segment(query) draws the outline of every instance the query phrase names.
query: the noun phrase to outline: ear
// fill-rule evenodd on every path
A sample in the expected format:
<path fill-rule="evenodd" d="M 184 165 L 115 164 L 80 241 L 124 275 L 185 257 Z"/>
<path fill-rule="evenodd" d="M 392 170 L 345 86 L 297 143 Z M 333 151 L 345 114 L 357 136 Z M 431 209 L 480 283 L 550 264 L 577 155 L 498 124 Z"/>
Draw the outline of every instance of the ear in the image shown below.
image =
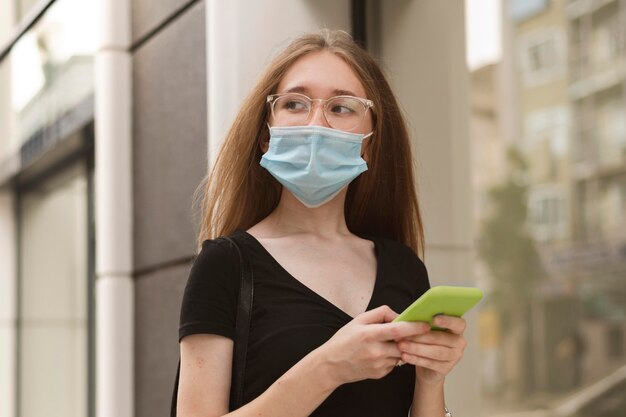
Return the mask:
<path fill-rule="evenodd" d="M 371 142 L 373 135 L 362 141 L 361 150 L 361 157 L 365 160 L 366 164 L 368 162 L 371 144 Z"/>
<path fill-rule="evenodd" d="M 269 133 L 263 133 L 259 139 L 259 146 L 262 152 L 262 153 L 266 153 L 268 151 L 269 147 L 269 143 L 270 137 Z"/>

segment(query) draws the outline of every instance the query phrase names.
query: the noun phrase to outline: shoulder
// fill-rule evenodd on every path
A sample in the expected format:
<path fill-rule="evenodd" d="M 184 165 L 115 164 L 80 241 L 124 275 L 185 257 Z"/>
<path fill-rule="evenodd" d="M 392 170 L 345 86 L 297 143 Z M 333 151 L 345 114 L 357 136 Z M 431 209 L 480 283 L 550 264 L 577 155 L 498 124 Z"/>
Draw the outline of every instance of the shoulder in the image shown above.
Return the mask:
<path fill-rule="evenodd" d="M 236 265 L 235 264 L 237 253 L 230 242 L 223 238 L 217 238 L 203 241 L 201 248 L 194 261 L 192 268 L 192 272 L 197 269 L 206 270 L 222 266 L 224 267 Z"/>
<path fill-rule="evenodd" d="M 239 261 L 239 249 L 245 245 L 246 241 L 246 234 L 242 231 L 238 230 L 229 235 L 203 241 L 194 263 L 201 267 L 209 266 L 217 264 L 233 264 L 238 265 Z"/>
<path fill-rule="evenodd" d="M 401 242 L 385 237 L 375 237 L 374 240 L 379 250 L 385 255 L 392 258 L 397 261 L 424 265 L 422 261 L 412 248 Z"/>
<path fill-rule="evenodd" d="M 199 252 L 194 260 L 190 271 L 187 285 L 188 289 L 193 290 L 200 288 L 207 290 L 212 290 L 216 286 L 222 286 L 233 287 L 232 290 L 237 290 L 239 285 L 237 277 L 239 276 L 239 256 L 237 251 L 231 242 L 223 238 L 216 238 L 218 239 L 205 240 L 202 244 Z"/>
<path fill-rule="evenodd" d="M 181 307 L 179 334 L 179 340 L 188 335 L 199 333 L 217 334 L 233 339 L 235 322 L 237 299 L 240 285 L 239 272 L 239 256 L 231 243 L 224 239 L 205 240 L 192 265 L 184 292 Z"/>

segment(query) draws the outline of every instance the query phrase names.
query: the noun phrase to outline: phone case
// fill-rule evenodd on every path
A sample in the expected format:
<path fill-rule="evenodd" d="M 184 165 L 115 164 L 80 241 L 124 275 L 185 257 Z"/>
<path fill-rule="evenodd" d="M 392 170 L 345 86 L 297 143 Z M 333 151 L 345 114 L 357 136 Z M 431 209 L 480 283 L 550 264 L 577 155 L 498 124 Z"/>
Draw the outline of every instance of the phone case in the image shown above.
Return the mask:
<path fill-rule="evenodd" d="M 432 325 L 432 319 L 437 315 L 441 314 L 450 316 L 461 317 L 479 302 L 483 297 L 483 293 L 481 289 L 470 287 L 444 286 L 436 286 L 431 288 L 423 294 L 397 317 L 393 322 L 404 321 L 419 321 L 428 322 L 434 330 L 445 330 Z"/>

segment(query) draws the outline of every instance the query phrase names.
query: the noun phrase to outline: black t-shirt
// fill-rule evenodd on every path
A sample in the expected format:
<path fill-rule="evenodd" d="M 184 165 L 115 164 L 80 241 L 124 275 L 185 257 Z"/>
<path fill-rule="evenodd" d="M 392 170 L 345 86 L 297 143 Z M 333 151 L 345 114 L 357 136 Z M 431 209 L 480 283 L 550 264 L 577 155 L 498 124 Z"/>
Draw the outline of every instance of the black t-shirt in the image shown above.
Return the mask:
<path fill-rule="evenodd" d="M 244 403 L 249 402 L 261 394 L 282 375 L 306 355 L 327 341 L 342 327 L 352 320 L 351 316 L 303 284 L 287 272 L 253 236 L 243 231 L 237 231 L 231 236 L 240 246 L 245 257 L 250 260 L 254 276 L 254 295 L 244 385 Z M 188 335 L 200 333 L 216 334 L 235 339 L 235 321 L 240 275 L 238 253 L 223 239 L 203 241 L 202 249 L 192 266 L 182 302 L 179 333 L 179 340 Z M 310 416 L 406 417 L 412 401 L 415 379 L 415 367 L 408 364 L 396 368 L 384 378 L 364 380 L 339 386 Z M 386 304 L 398 314 L 429 288 L 426 267 L 408 246 L 388 239 L 366 237 L 374 242 L 377 264 L 376 281 L 367 311 Z"/>

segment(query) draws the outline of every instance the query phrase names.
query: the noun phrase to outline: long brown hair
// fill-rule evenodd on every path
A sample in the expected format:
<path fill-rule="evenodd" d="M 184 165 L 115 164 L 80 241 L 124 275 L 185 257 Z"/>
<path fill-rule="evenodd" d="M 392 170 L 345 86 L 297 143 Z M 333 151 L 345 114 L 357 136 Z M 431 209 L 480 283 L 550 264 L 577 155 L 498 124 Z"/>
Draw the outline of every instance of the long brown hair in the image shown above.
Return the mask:
<path fill-rule="evenodd" d="M 343 31 L 323 30 L 296 39 L 273 60 L 244 102 L 223 143 L 220 153 L 212 170 L 199 186 L 196 197 L 201 193 L 201 223 L 198 238 L 198 247 L 205 240 L 232 233 L 237 229 L 246 230 L 269 215 L 279 203 L 282 186 L 259 164 L 262 154 L 259 143 L 270 135 L 265 123 L 268 119 L 267 95 L 273 94 L 286 71 L 297 59 L 313 51 L 327 50 L 343 59 L 353 70 L 363 85 L 367 96 L 374 104 L 373 120 L 374 132 L 366 149 L 369 168 L 349 185 L 345 205 L 347 227 L 355 234 L 387 237 L 406 244 L 417 253 L 424 253 L 424 234 L 416 191 L 410 142 L 404 119 L 389 85 L 379 67 L 369 54 L 354 42 L 350 35 Z"/>

